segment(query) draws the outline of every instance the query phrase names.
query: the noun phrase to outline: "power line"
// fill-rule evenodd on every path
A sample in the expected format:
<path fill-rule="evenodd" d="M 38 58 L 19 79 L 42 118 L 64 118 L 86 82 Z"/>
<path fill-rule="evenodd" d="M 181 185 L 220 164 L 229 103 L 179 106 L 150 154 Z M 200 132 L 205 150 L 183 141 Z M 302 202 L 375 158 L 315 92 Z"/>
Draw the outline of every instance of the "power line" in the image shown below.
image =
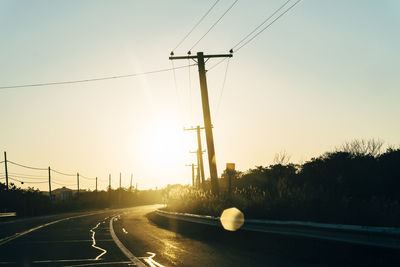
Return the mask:
<path fill-rule="evenodd" d="M 18 177 L 14 178 L 16 177 L 13 178 L 13 176 L 9 176 L 9 179 L 15 181 L 19 182 L 23 184 L 27 183 L 29 184 L 36 183 L 34 184 L 39 183 L 48 183 L 48 181 L 42 181 L 38 182 L 38 181 L 33 182 L 29 182 L 28 180 L 28 182 L 19 180 L 15 178 L 19 178 Z"/>
<path fill-rule="evenodd" d="M 189 52 L 206 36 L 219 22 L 232 8 L 238 1 L 239 0 L 235 0 L 229 7 L 219 18 L 215 23 L 211 25 L 211 26 L 201 38 L 189 49 Z"/>
<path fill-rule="evenodd" d="M 175 51 L 187 38 L 194 30 L 204 19 L 211 11 L 217 4 L 220 0 L 218 0 L 214 2 L 214 3 L 208 10 L 200 19 L 192 28 L 181 40 L 171 52 L 173 55 L 173 51 Z"/>
<path fill-rule="evenodd" d="M 223 82 L 222 87 L 218 101 L 215 117 L 214 115 L 214 121 L 215 121 L 218 115 L 219 109 L 221 102 L 222 98 L 225 85 L 227 77 L 227 76 L 229 65 L 230 60 L 228 59 L 225 72 Z"/>
<path fill-rule="evenodd" d="M 277 9 L 269 16 L 260 24 L 248 34 L 232 47 L 232 51 L 233 50 L 238 46 L 250 36 L 256 31 L 263 25 L 268 21 L 292 0 L 287 0 L 286 2 Z"/>
<path fill-rule="evenodd" d="M 12 172 L 8 172 L 9 174 L 16 175 L 28 176 L 35 177 L 41 177 L 45 178 L 49 176 L 45 175 L 40 175 L 30 174 L 20 173 Z"/>
<path fill-rule="evenodd" d="M 21 178 L 30 179 L 39 179 L 48 178 L 48 176 L 39 176 L 31 175 L 27 175 L 16 173 L 9 173 L 11 172 L 7 173 L 10 174 L 12 176 Z"/>
<path fill-rule="evenodd" d="M 116 79 L 131 77 L 150 74 L 164 72 L 170 71 L 174 68 L 167 68 L 169 69 L 163 69 L 145 72 L 131 74 L 123 75 L 112 76 L 96 78 L 77 80 L 55 82 L 37 83 L 20 85 L 0 86 L 0 90 L 7 89 L 19 88 L 30 87 L 49 86 L 54 85 L 70 84 L 81 83 L 98 81 Z M 175 67 L 174 69 L 178 69 L 185 68 L 189 66 L 178 66 L 180 67 Z"/>
<path fill-rule="evenodd" d="M 70 174 L 62 172 L 52 169 L 49 169 L 55 173 L 62 175 L 69 176 L 76 176 L 76 174 Z"/>
<path fill-rule="evenodd" d="M 81 177 L 88 180 L 94 180 L 97 178 L 93 177 L 87 177 L 81 174 L 79 174 L 79 177 Z"/>
<path fill-rule="evenodd" d="M 302 0 L 297 0 L 297 1 L 283 12 L 271 22 L 268 24 L 252 37 L 243 44 L 238 48 L 237 48 L 235 52 L 237 52 L 242 48 L 252 41 L 254 39 L 260 34 L 268 28 L 275 22 L 279 19 L 289 11 L 301 1 Z"/>
<path fill-rule="evenodd" d="M 209 71 L 214 68 L 216 67 L 227 59 L 228 58 L 224 58 L 222 59 L 215 64 L 210 67 L 207 71 Z"/>
<path fill-rule="evenodd" d="M 21 164 L 13 162 L 14 161 L 7 160 L 7 163 L 9 163 L 22 167 L 35 170 L 48 170 L 48 168 L 40 168 L 28 166 Z"/>
<path fill-rule="evenodd" d="M 74 186 L 77 184 L 69 184 L 61 183 L 53 181 L 52 182 L 52 183 L 62 186 Z"/>

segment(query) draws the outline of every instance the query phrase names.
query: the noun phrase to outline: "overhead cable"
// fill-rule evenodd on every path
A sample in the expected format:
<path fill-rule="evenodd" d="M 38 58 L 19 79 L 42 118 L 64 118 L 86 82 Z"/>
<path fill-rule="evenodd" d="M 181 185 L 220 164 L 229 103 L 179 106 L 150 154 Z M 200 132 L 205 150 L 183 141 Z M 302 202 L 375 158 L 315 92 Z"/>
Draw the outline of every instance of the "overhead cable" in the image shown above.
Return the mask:
<path fill-rule="evenodd" d="M 199 40 L 190 48 L 188 53 L 190 53 L 190 52 L 204 37 L 218 24 L 221 20 L 232 8 L 238 1 L 239 0 L 235 0 L 228 8 L 219 18 L 215 23 L 211 25 L 211 26 Z"/>
<path fill-rule="evenodd" d="M 156 73 L 165 72 L 173 70 L 172 68 L 167 68 L 169 69 L 163 69 L 145 72 L 131 74 L 123 75 L 112 76 L 96 78 L 77 80 L 64 81 L 56 82 L 34 83 L 32 84 L 14 85 L 4 86 L 0 86 L 0 90 L 7 89 L 19 88 L 30 87 L 49 86 L 54 85 L 70 84 L 81 83 L 92 82 L 106 80 L 117 79 L 131 77 L 150 74 Z M 175 69 L 179 69 L 189 67 L 187 66 L 180 66 L 178 67 L 173 68 Z M 194 63 L 193 66 L 195 65 Z"/>
<path fill-rule="evenodd" d="M 22 167 L 35 170 L 48 170 L 48 168 L 41 168 L 33 167 L 17 163 L 13 162 L 14 161 L 7 160 L 7 163 L 9 163 Z"/>
<path fill-rule="evenodd" d="M 284 3 L 270 15 L 260 24 L 243 38 L 237 43 L 232 47 L 232 51 L 233 50 L 249 37 L 262 26 L 268 21 L 284 7 L 290 2 L 293 0 L 288 0 Z"/>
<path fill-rule="evenodd" d="M 240 46 L 237 48 L 235 52 L 237 52 L 242 48 L 252 41 L 253 40 L 260 34 L 268 28 L 274 23 L 278 20 L 294 7 L 302 0 L 297 0 L 297 1 L 283 12 L 277 17 L 268 24 L 258 32 L 254 35 L 248 40 Z"/>
<path fill-rule="evenodd" d="M 52 171 L 58 174 L 68 176 L 76 176 L 76 174 L 72 174 L 61 172 L 53 169 L 49 169 Z"/>
<path fill-rule="evenodd" d="M 97 178 L 93 177 L 88 177 L 81 174 L 79 174 L 79 177 L 81 177 L 85 179 L 91 180 L 95 180 Z"/>
<path fill-rule="evenodd" d="M 228 59 L 226 67 L 224 76 L 223 81 L 222 87 L 219 98 L 217 103 L 217 107 L 216 112 L 214 118 L 215 121 L 218 115 L 219 109 L 221 102 L 223 94 L 223 92 L 224 90 L 227 77 L 227 76 L 229 65 L 230 60 Z"/>
<path fill-rule="evenodd" d="M 183 43 L 194 30 L 204 19 L 211 11 L 217 4 L 220 0 L 218 0 L 214 2 L 214 3 L 200 19 L 191 29 L 181 40 L 171 52 L 171 54 Z"/>
<path fill-rule="evenodd" d="M 15 178 L 9 176 L 9 179 L 15 181 L 19 182 L 23 184 L 26 183 L 30 184 L 35 183 L 35 184 L 38 183 L 46 183 L 49 181 L 43 181 L 37 182 L 39 181 L 32 182 L 28 182 L 19 180 Z"/>

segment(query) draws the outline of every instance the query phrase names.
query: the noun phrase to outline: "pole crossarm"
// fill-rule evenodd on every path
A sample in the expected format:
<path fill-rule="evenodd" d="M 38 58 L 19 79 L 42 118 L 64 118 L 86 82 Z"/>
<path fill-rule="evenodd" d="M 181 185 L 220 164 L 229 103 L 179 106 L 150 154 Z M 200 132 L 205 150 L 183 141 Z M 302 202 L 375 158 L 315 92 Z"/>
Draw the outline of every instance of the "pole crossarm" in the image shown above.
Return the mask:
<path fill-rule="evenodd" d="M 189 153 L 198 153 L 198 151 L 189 151 Z M 206 151 L 207 150 L 203 150 L 202 153 L 205 153 Z"/>
<path fill-rule="evenodd" d="M 197 130 L 197 127 L 193 127 L 189 128 L 184 128 L 184 131 L 195 130 Z M 204 127 L 200 127 L 200 129 L 206 129 Z"/>
<path fill-rule="evenodd" d="M 187 59 L 196 59 L 199 57 L 196 55 L 192 55 L 194 56 L 189 55 L 187 56 L 173 56 L 169 57 L 170 60 Z M 229 58 L 233 56 L 232 54 L 217 54 L 215 55 L 205 55 L 202 57 L 207 58 L 220 58 L 224 57 Z"/>

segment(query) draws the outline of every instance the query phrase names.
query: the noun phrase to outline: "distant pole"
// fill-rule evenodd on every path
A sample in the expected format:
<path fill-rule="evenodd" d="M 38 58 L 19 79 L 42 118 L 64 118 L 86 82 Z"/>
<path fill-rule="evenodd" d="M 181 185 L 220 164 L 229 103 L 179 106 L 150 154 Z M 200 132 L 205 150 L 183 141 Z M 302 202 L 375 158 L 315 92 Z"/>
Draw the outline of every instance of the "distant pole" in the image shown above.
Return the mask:
<path fill-rule="evenodd" d="M 201 187 L 200 172 L 200 166 L 199 168 L 200 164 L 200 160 L 198 156 L 197 169 L 196 182 L 197 188 L 200 188 Z"/>
<path fill-rule="evenodd" d="M 7 162 L 7 158 L 6 151 L 4 151 L 4 156 L 5 160 L 4 161 L 5 165 L 5 169 L 6 183 L 6 190 L 8 190 L 8 173 Z"/>
<path fill-rule="evenodd" d="M 77 173 L 77 193 L 79 199 L 80 190 L 79 185 L 79 173 Z"/>
<path fill-rule="evenodd" d="M 202 188 L 205 189 L 205 178 L 204 171 L 203 160 L 203 156 L 201 140 L 200 130 L 200 126 L 197 126 L 196 130 L 197 130 L 198 147 L 198 151 L 199 155 L 198 154 L 199 162 L 199 166 L 198 166 L 200 169 Z"/>
<path fill-rule="evenodd" d="M 198 166 L 200 172 L 201 184 L 203 189 L 205 189 L 205 177 L 204 173 L 203 156 L 203 152 L 202 147 L 200 130 L 205 128 L 198 126 L 197 127 L 185 128 L 184 129 L 185 131 L 192 130 L 196 130 L 197 134 L 198 148 L 197 152 Z"/>
<path fill-rule="evenodd" d="M 51 187 L 51 170 L 49 165 L 48 169 L 48 173 L 49 183 L 49 194 L 50 200 L 52 200 L 51 193 L 52 192 Z"/>
<path fill-rule="evenodd" d="M 98 182 L 98 178 L 96 176 L 96 193 L 97 191 L 98 187 L 97 189 Z"/>
<path fill-rule="evenodd" d="M 194 185 L 195 181 L 194 167 L 194 163 L 192 163 L 191 167 L 192 165 L 192 185 L 194 188 L 195 184 Z"/>
<path fill-rule="evenodd" d="M 132 191 L 132 186 L 133 174 L 131 174 L 130 187 L 130 191 Z"/>
<path fill-rule="evenodd" d="M 108 187 L 110 191 L 111 189 L 111 174 L 109 174 L 109 187 Z"/>
<path fill-rule="evenodd" d="M 184 166 L 190 166 L 192 170 L 192 185 L 194 188 L 195 184 L 195 172 L 194 168 L 195 164 L 193 162 L 192 164 L 188 164 Z"/>

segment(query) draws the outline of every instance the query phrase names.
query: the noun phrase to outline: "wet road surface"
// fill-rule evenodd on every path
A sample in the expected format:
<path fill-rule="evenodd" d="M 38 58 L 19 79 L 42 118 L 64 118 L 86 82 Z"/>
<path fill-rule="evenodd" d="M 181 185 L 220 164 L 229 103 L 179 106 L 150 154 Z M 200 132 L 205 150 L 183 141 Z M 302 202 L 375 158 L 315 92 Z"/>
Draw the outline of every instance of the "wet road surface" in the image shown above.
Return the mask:
<path fill-rule="evenodd" d="M 90 213 L 81 213 L 43 217 L 0 224 L 0 265 L 9 266 L 149 266 L 153 267 L 172 266 L 340 266 L 348 265 L 353 266 L 360 264 L 364 266 L 372 266 L 397 265 L 399 251 L 386 250 L 299 238 L 293 238 L 242 231 L 232 233 L 210 226 L 200 226 L 189 223 L 181 223 L 160 217 L 152 212 L 161 205 L 152 205 L 119 210 L 108 210 Z M 29 232 L 23 232 L 29 229 L 35 229 Z"/>

